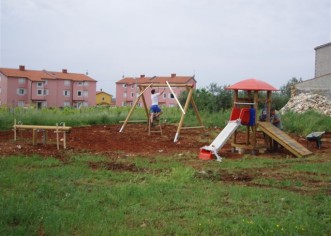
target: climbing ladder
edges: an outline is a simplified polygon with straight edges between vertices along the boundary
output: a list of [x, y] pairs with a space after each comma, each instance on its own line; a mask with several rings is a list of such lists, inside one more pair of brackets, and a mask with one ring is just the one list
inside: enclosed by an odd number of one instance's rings
[[150, 135], [152, 133], [160, 133], [161, 137], [162, 135], [162, 128], [160, 118], [157, 118], [155, 116], [152, 123], [150, 119], [148, 119], [148, 135]]

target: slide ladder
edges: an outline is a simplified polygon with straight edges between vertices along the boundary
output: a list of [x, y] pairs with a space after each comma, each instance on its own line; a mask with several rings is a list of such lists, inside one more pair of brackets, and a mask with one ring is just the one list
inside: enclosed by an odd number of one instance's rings
[[221, 161], [222, 159], [218, 154], [218, 150], [221, 149], [232, 135], [241, 124], [241, 119], [236, 119], [238, 120], [230, 120], [226, 126], [215, 139], [209, 146], [205, 146], [201, 148], [200, 149], [199, 159], [208, 160], [212, 159], [212, 154], [216, 155], [217, 161]]
[[301, 157], [310, 155], [313, 153], [296, 141], [284, 132], [272, 124], [268, 122], [259, 122], [258, 125], [259, 129], [265, 133], [267, 135], [289, 151], [297, 157]]

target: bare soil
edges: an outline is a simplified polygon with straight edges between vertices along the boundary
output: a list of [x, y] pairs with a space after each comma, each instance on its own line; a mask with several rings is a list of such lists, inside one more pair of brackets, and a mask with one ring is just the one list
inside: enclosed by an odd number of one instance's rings
[[[26, 130], [18, 132], [18, 140], [14, 142], [14, 131], [0, 131], [0, 156], [20, 155], [29, 156], [35, 154], [47, 157], [51, 156], [59, 159], [65, 161], [69, 160], [70, 156], [74, 154], [85, 153], [96, 155], [102, 155], [110, 157], [110, 162], [91, 162], [89, 165], [91, 169], [106, 168], [110, 170], [135, 172], [146, 171], [137, 168], [134, 164], [122, 164], [115, 161], [118, 158], [139, 156], [149, 158], [153, 161], [157, 156], [182, 155], [184, 163], [191, 166], [197, 170], [197, 177], [214, 181], [215, 180], [232, 183], [265, 187], [263, 184], [255, 184], [254, 179], [262, 177], [281, 180], [290, 179], [294, 181], [299, 179], [302, 183], [301, 188], [289, 187], [280, 187], [283, 188], [291, 188], [292, 191], [302, 191], [306, 193], [318, 191], [322, 188], [327, 190], [327, 194], [331, 194], [331, 188], [330, 183], [326, 183], [322, 181], [318, 181], [312, 176], [298, 172], [297, 174], [282, 173], [280, 169], [265, 168], [255, 169], [251, 169], [237, 173], [228, 172], [223, 169], [222, 174], [218, 173], [209, 173], [201, 172], [204, 168], [206, 162], [198, 159], [200, 148], [211, 143], [222, 129], [192, 129], [182, 130], [178, 142], [173, 142], [177, 127], [172, 125], [162, 125], [163, 136], [158, 133], [153, 133], [148, 136], [147, 126], [143, 124], [128, 124], [123, 132], [119, 132], [121, 125], [100, 125], [80, 127], [74, 127], [67, 136], [67, 149], [64, 150], [61, 142], [60, 150], [57, 150], [55, 133], [51, 131], [47, 131], [47, 144], [43, 143], [43, 132], [38, 132], [38, 145], [32, 145], [32, 131]], [[329, 162], [331, 157], [331, 131], [323, 136], [321, 149], [318, 149], [315, 142], [309, 142], [303, 137], [292, 135], [290, 136], [306, 147], [318, 157], [314, 162]], [[280, 148], [277, 152], [268, 152], [256, 155], [266, 158], [296, 158], [284, 148]], [[220, 150], [220, 155], [227, 159], [235, 159], [242, 158], [243, 154], [233, 153], [231, 148], [230, 141]], [[238, 140], [245, 140], [245, 133], [238, 133]], [[192, 153], [197, 158], [192, 160]]]

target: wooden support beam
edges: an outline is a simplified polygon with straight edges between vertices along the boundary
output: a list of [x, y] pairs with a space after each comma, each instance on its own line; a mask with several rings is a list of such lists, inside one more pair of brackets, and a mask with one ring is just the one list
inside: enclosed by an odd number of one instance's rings
[[[177, 131], [174, 139], [174, 142], [177, 142], [179, 137], [180, 131], [183, 124], [184, 119], [185, 115], [185, 113], [183, 113], [182, 114], [180, 121], [178, 125]], [[184, 108], [184, 111], [186, 112], [188, 108], [190, 101], [192, 97], [193, 91], [193, 89], [190, 89]]]
[[[196, 115], [200, 125], [204, 127], [204, 125], [202, 121], [202, 119], [199, 112], [197, 107], [193, 96], [192, 95], [191, 101], [190, 101], [194, 111]], [[188, 93], [190, 89], [194, 89], [192, 88], [187, 88]]]
[[[171, 87], [192, 87], [193, 89], [193, 84], [170, 84]], [[161, 84], [153, 83], [153, 86], [151, 87], [168, 87], [168, 85], [166, 84]], [[148, 87], [148, 84], [140, 84], [137, 86], [142, 87]]]
[[[144, 90], [138, 95], [136, 99], [127, 116], [119, 132], [122, 132], [126, 126], [128, 122], [128, 121], [132, 114], [139, 100], [143, 95], [146, 90], [152, 85], [152, 83], [150, 84], [144, 88]], [[143, 97], [144, 107], [146, 102], [145, 101]]]

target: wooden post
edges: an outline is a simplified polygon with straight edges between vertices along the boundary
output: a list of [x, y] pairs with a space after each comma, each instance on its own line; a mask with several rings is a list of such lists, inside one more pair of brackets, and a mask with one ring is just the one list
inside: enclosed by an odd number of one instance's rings
[[[63, 146], [65, 150], [66, 148], [66, 132], [64, 129], [63, 134]], [[65, 123], [63, 123], [63, 127], [65, 127]]]
[[[148, 123], [147, 121], [147, 126], [150, 119], [150, 115], [149, 108], [148, 108], [144, 94], [142, 94], [141, 96], [143, 103], [143, 107], [144, 105], [145, 112], [147, 119]], [[139, 86], [140, 90], [141, 92], [142, 90], [141, 86], [140, 88]]]
[[[238, 90], [234, 90], [234, 99], [233, 103], [234, 101], [233, 108], [237, 107], [236, 106], [237, 101], [238, 103]], [[237, 142], [237, 130], [235, 130], [232, 140], [232, 141], [235, 145]]]
[[188, 95], [184, 108], [185, 113], [182, 113], [182, 115], [180, 121], [178, 125], [177, 131], [174, 139], [174, 142], [177, 142], [178, 140], [180, 131], [183, 124], [184, 118], [192, 96], [193, 90], [194, 89], [191, 89], [188, 94]]
[[16, 123], [16, 119], [14, 119], [14, 141], [18, 140], [17, 139], [17, 134]]
[[[200, 125], [203, 126], [204, 126], [199, 112], [195, 102], [194, 99], [193, 95], [191, 100], [192, 101], [190, 101], [194, 111], [196, 115]], [[187, 88], [188, 93], [190, 90], [193, 90], [193, 87], [189, 87], [191, 88]]]
[[267, 121], [270, 122], [270, 117], [271, 103], [271, 91], [267, 91]]
[[253, 132], [252, 130], [253, 134], [253, 141], [252, 139], [253, 145], [253, 149], [254, 153], [257, 146], [257, 134], [256, 129], [257, 131], [258, 114], [258, 92], [256, 89], [254, 92], [254, 101], [255, 117], [255, 123], [253, 127], [252, 126]]
[[128, 114], [119, 132], [122, 132], [127, 124], [129, 119], [131, 116], [133, 112], [133, 111], [137, 104], [140, 98], [143, 94], [152, 84], [152, 83], [146, 87], [143, 92], [140, 93], [136, 99]]
[[57, 146], [57, 150], [59, 150], [59, 134], [58, 123], [56, 123], [56, 134]]
[[33, 145], [36, 145], [37, 141], [37, 129], [34, 128], [32, 131], [33, 131]]

